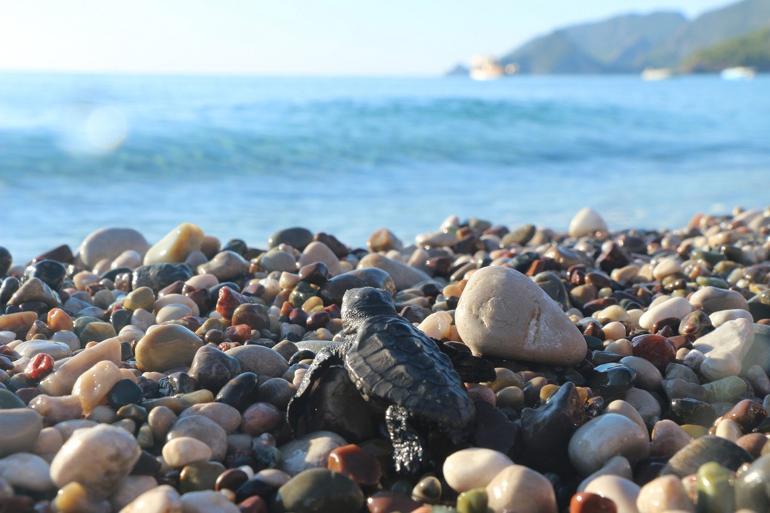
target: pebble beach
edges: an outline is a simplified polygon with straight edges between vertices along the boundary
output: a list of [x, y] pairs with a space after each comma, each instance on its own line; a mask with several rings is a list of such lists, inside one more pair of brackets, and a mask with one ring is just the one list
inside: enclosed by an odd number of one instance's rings
[[193, 223], [181, 223], [157, 241], [126, 227], [97, 228], [81, 241], [65, 241], [27, 261], [14, 260], [14, 248], [0, 240], [0, 513], [675, 513], [770, 512], [770, 210], [735, 208], [729, 215], [695, 214], [679, 229], [609, 229], [600, 212], [585, 208], [573, 214], [566, 233], [535, 225], [504, 226], [485, 219], [450, 216], [433, 230], [406, 241], [388, 228], [373, 229], [364, 247], [352, 247], [333, 234], [294, 227], [276, 230], [267, 240], [222, 239]]

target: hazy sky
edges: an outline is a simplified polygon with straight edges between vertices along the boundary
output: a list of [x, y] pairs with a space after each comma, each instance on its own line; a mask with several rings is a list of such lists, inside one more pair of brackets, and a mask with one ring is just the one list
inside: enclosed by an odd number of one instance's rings
[[534, 35], [563, 24], [599, 18], [623, 12], [646, 12], [658, 9], [678, 9], [691, 16], [730, 1], [721, 0], [301, 0], [0, 0], [0, 69], [27, 70], [85, 70], [143, 72], [236, 72], [282, 74], [435, 74], [478, 53], [500, 54]]

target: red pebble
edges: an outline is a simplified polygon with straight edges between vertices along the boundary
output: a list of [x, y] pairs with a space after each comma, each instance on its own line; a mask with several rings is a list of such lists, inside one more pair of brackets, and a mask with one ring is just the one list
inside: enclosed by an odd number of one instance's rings
[[46, 376], [53, 370], [54, 360], [48, 353], [39, 353], [33, 357], [31, 361], [27, 365], [24, 372], [25, 376], [30, 379], [36, 380]]
[[582, 492], [574, 494], [570, 503], [569, 513], [616, 513], [617, 509], [615, 504], [611, 499], [603, 497], [597, 494], [586, 492]]
[[237, 325], [228, 327], [224, 333], [226, 339], [231, 341], [238, 342], [244, 342], [250, 338], [252, 329], [249, 325], [245, 324], [239, 324]]
[[259, 496], [255, 495], [247, 498], [238, 504], [239, 509], [241, 513], [267, 513], [268, 509], [266, 504], [264, 500]]
[[673, 345], [669, 342], [667, 338], [659, 335], [652, 334], [638, 335], [632, 339], [633, 352], [634, 356], [643, 358], [651, 362], [662, 372], [664, 372], [668, 364], [674, 361], [676, 352]]
[[245, 296], [228, 287], [223, 287], [219, 290], [218, 299], [216, 305], [216, 311], [226, 319], [230, 320], [236, 308], [241, 304], [249, 302]]
[[378, 484], [382, 476], [381, 468], [377, 459], [354, 443], [333, 449], [328, 457], [327, 468], [333, 471], [343, 474], [359, 484], [363, 486], [374, 486]]
[[411, 512], [420, 507], [420, 503], [413, 501], [409, 496], [387, 491], [376, 493], [367, 499], [367, 508], [370, 513], [383, 513], [406, 512]]

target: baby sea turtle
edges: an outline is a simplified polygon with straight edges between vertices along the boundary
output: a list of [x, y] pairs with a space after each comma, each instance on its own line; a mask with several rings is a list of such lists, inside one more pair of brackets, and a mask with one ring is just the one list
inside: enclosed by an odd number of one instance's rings
[[[451, 359], [445, 352], [450, 353], [471, 380], [482, 381], [494, 376], [492, 368], [474, 357], [436, 342], [397, 314], [392, 298], [386, 291], [369, 287], [348, 290], [344, 295], [342, 305], [343, 330], [340, 343], [329, 345], [317, 353], [288, 408], [288, 423], [297, 434], [317, 429], [335, 429], [323, 421], [330, 418], [324, 411], [336, 407], [338, 423], [350, 423], [353, 415], [365, 424], [367, 415], [384, 422], [394, 450], [393, 461], [397, 473], [416, 474], [430, 458], [428, 447], [444, 450], [464, 442], [474, 427], [475, 408]], [[319, 395], [318, 389], [333, 380], [332, 391]], [[347, 386], [340, 382], [340, 374], [346, 376]]]

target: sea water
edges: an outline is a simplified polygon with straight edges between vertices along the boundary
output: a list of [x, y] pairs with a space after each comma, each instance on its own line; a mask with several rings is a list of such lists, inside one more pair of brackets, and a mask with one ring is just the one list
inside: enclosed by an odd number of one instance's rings
[[733, 206], [760, 207], [770, 206], [770, 77], [732, 83], [708, 75], [648, 83], [634, 76], [568, 77], [518, 77], [481, 83], [462, 78], [395, 78], [95, 75], [77, 74], [0, 74], [0, 245], [8, 247], [20, 262], [63, 242], [75, 246], [91, 231], [103, 226], [129, 226], [141, 230], [151, 243], [182, 221], [193, 222], [224, 240], [239, 236], [255, 247], [265, 247], [268, 235], [278, 228], [296, 225], [333, 233], [351, 246], [361, 246], [374, 229], [387, 225], [405, 240], [437, 227], [449, 214], [480, 217], [511, 226], [527, 222], [564, 229], [575, 210], [588, 205], [600, 210], [612, 228], [636, 227], [662, 228], [684, 225], [694, 212], [727, 213]]

